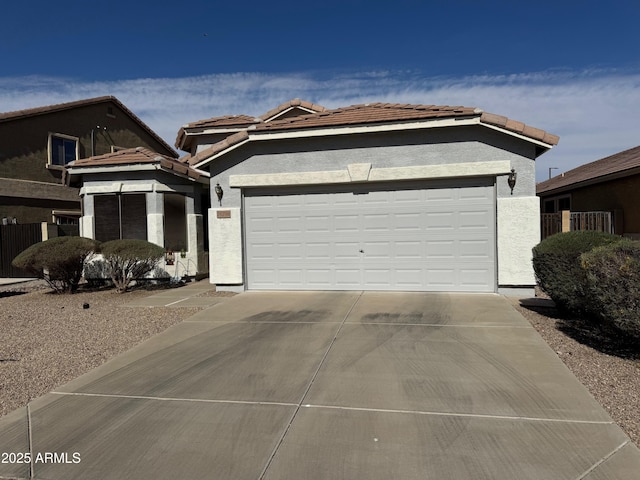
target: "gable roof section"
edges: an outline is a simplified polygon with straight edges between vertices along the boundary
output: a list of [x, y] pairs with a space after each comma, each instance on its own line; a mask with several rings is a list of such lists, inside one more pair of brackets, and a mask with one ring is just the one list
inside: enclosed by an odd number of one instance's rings
[[103, 155], [90, 157], [74, 161], [69, 164], [69, 172], [71, 175], [83, 173], [82, 169], [87, 169], [92, 168], [94, 172], [98, 173], [102, 168], [111, 169], [119, 167], [130, 167], [144, 169], [145, 166], [151, 166], [155, 165], [162, 170], [175, 174], [197, 180], [207, 176], [207, 174], [177, 160], [177, 159], [155, 152], [143, 147], [136, 147], [138, 148], [127, 149]]
[[550, 179], [537, 184], [536, 190], [538, 195], [552, 193], [557, 193], [589, 185], [603, 182], [628, 175], [640, 173], [640, 146], [632, 148], [578, 167]]
[[357, 127], [367, 128], [378, 127], [381, 131], [395, 129], [408, 128], [408, 123], [417, 123], [419, 128], [429, 127], [425, 122], [442, 120], [460, 121], [467, 120], [469, 124], [479, 124], [535, 142], [541, 149], [542, 153], [558, 143], [559, 137], [544, 131], [510, 119], [506, 117], [488, 113], [473, 107], [373, 103], [356, 105], [278, 120], [258, 124], [247, 129], [244, 135], [233, 135], [194, 156], [187, 155], [180, 160], [193, 165], [203, 165], [225, 152], [251, 140], [267, 139], [270, 134], [278, 134], [292, 138], [305, 136], [317, 132], [345, 133], [355, 133]]
[[64, 103], [38, 107], [9, 112], [0, 112], [0, 124], [4, 122], [9, 122], [14, 120], [27, 118], [39, 115], [43, 115], [86, 106], [90, 106], [102, 103], [113, 103], [138, 124], [151, 136], [165, 148], [175, 159], [179, 155], [156, 133], [136, 115], [114, 96], [103, 96]]
[[214, 117], [189, 123], [179, 129], [175, 143], [175, 147], [179, 149], [185, 149], [190, 147], [189, 135], [196, 135], [199, 133], [236, 133], [262, 123], [269, 122], [283, 118], [289, 118], [300, 115], [325, 111], [325, 107], [306, 101], [298, 99], [294, 99], [280, 105], [259, 117], [254, 117], [242, 114]]
[[291, 117], [295, 115], [299, 110], [300, 114], [319, 113], [327, 110], [325, 107], [306, 101], [299, 99], [294, 99], [280, 105], [259, 117], [264, 122], [268, 122], [280, 119], [286, 116]]

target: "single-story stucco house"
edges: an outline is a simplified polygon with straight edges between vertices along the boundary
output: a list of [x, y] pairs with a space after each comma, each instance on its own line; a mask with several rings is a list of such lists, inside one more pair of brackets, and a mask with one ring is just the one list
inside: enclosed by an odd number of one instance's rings
[[260, 117], [230, 116], [198, 121], [181, 128], [176, 146], [190, 153], [179, 160], [196, 170], [210, 173], [211, 208], [208, 213], [210, 281], [223, 290], [267, 289], [308, 290], [366, 290], [510, 292], [514, 289], [531, 291], [535, 283], [530, 250], [540, 241], [539, 206], [535, 182], [535, 159], [558, 143], [559, 137], [510, 119], [469, 107], [372, 103], [329, 110], [309, 102], [293, 100]]

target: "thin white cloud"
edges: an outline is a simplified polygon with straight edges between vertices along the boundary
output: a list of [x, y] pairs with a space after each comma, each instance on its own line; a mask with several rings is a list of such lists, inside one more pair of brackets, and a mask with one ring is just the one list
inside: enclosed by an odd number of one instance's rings
[[459, 78], [426, 77], [418, 72], [397, 72], [373, 71], [332, 73], [318, 72], [281, 74], [245, 73], [211, 75], [192, 77], [147, 79], [95, 82], [81, 82], [73, 79], [32, 76], [0, 78], [0, 111], [8, 111], [105, 95], [115, 95], [170, 144], [174, 141], [178, 128], [185, 123], [214, 116], [239, 113], [259, 115], [292, 98], [301, 98], [332, 108], [356, 103], [379, 102], [438, 104], [473, 106], [518, 120], [561, 136], [560, 145], [538, 159], [538, 181], [546, 178], [549, 167], [557, 167], [555, 174], [640, 144], [640, 73], [609, 71], [558, 71], [499, 76], [484, 75]]

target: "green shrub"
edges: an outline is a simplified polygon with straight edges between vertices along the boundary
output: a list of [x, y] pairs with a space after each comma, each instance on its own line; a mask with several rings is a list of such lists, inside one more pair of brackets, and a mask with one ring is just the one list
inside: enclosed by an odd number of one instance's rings
[[589, 315], [611, 324], [624, 332], [640, 337], [640, 242], [625, 239], [616, 243], [596, 248], [586, 253], [581, 256], [581, 264], [585, 274], [586, 288], [589, 300], [587, 304]]
[[54, 238], [32, 245], [14, 258], [12, 263], [15, 267], [23, 269], [37, 277], [45, 280], [57, 293], [73, 293], [77, 291], [85, 263], [99, 248], [99, 242], [88, 238], [71, 236], [63, 236]]
[[152, 243], [142, 240], [128, 239], [105, 242], [101, 247], [101, 251], [109, 273], [117, 291], [121, 293], [125, 292], [133, 280], [142, 278], [154, 269], [159, 260], [164, 256], [164, 248]]
[[560, 233], [547, 238], [533, 248], [533, 266], [541, 288], [552, 298], [559, 310], [572, 315], [580, 315], [585, 313], [586, 294], [584, 274], [580, 262], [580, 255], [591, 250], [596, 247], [621, 241], [621, 237], [601, 232], [587, 231], [571, 231], [573, 232]]

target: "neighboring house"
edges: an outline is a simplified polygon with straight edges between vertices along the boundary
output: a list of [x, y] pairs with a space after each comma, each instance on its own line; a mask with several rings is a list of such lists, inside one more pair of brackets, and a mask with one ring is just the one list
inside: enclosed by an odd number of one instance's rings
[[80, 235], [104, 242], [117, 239], [142, 239], [164, 247], [168, 251], [172, 251], [174, 256], [173, 266], [166, 266], [166, 271], [173, 277], [192, 276], [208, 272], [208, 261], [205, 254], [205, 232], [202, 212], [209, 208], [209, 198], [205, 189], [209, 182], [208, 173], [200, 171], [167, 155], [162, 155], [142, 147], [72, 161], [67, 169], [73, 181], [80, 181], [82, 185], [80, 191], [83, 215], [80, 222]]
[[530, 251], [539, 241], [539, 200], [535, 194], [535, 159], [558, 143], [558, 137], [516, 121], [473, 108], [424, 105], [366, 104], [330, 110], [296, 99], [259, 118], [245, 117], [221, 117], [185, 125], [178, 134], [177, 146], [191, 153], [180, 160], [199, 170], [209, 170], [211, 177], [209, 221], [210, 281], [221, 289], [384, 290], [506, 292], [514, 288], [532, 289], [535, 284]]
[[581, 166], [538, 184], [536, 190], [541, 202], [542, 213], [556, 213], [564, 210], [574, 212], [610, 212], [613, 216], [614, 233], [640, 239], [640, 172], [640, 146], [638, 146]]
[[74, 160], [113, 152], [123, 148], [143, 146], [170, 157], [178, 157], [175, 151], [115, 97], [106, 96], [72, 102], [0, 114], [0, 219], [21, 224], [38, 222], [77, 223], [81, 214], [79, 189], [69, 182], [65, 174], [65, 166]]

